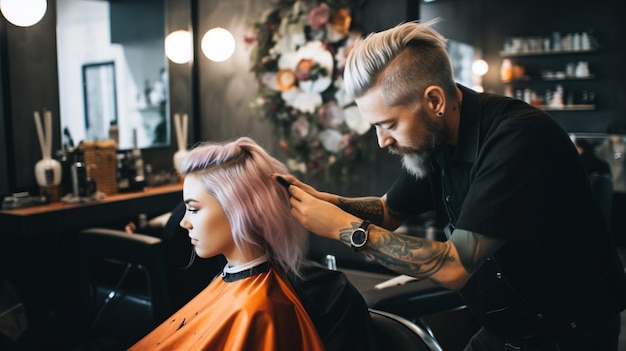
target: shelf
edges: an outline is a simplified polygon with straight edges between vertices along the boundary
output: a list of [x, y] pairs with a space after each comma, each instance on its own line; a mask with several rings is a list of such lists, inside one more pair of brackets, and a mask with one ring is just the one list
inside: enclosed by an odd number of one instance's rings
[[565, 105], [562, 107], [556, 107], [545, 105], [535, 106], [538, 108], [545, 111], [586, 111], [595, 110], [596, 106], [593, 104], [579, 104], [575, 105]]
[[556, 82], [579, 81], [587, 81], [591, 80], [596, 79], [596, 75], [590, 75], [586, 77], [576, 77], [554, 78], [535, 78], [528, 76], [526, 76], [508, 81], [502, 81], [503, 84], [525, 83], [534, 82]]
[[500, 51], [500, 56], [505, 58], [522, 57], [541, 56], [562, 55], [583, 54], [592, 53], [598, 51], [595, 49], [588, 50], [570, 50], [548, 51], [539, 51], [533, 52], [529, 51], [525, 52], [512, 52]]
[[[589, 72], [589, 61], [596, 62], [592, 60], [600, 49], [593, 40], [591, 47], [584, 45], [586, 49], [578, 50], [540, 50], [539, 46], [537, 51], [499, 51], [503, 64], [501, 68], [501, 78], [509, 78], [500, 80], [506, 95], [512, 96], [521, 94], [537, 108], [544, 111], [552, 112], [556, 115], [560, 113], [578, 115], [577, 111], [583, 111], [578, 114], [588, 114], [588, 111], [596, 111], [597, 107], [594, 103], [595, 91], [598, 85], [598, 76]], [[553, 101], [553, 95], [561, 89], [562, 102], [568, 101], [570, 103], [556, 107], [549, 103]], [[546, 94], [537, 94], [536, 91], [542, 91], [546, 89]], [[563, 46], [570, 48], [574, 46]], [[574, 73], [579, 73], [578, 77]], [[583, 46], [575, 46], [579, 48]]]

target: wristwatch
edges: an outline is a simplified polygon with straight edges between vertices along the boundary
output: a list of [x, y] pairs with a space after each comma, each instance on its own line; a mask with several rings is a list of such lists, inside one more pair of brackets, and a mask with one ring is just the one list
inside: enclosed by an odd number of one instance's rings
[[356, 251], [358, 251], [366, 244], [368, 237], [368, 233], [367, 229], [371, 222], [365, 219], [360, 226], [351, 233], [350, 238], [351, 247]]

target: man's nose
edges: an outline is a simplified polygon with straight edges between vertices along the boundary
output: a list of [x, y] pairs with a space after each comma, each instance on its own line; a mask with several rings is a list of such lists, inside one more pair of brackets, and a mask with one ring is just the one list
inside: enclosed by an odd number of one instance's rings
[[396, 141], [382, 128], [378, 127], [377, 126], [376, 131], [378, 142], [380, 148], [385, 148], [393, 144]]

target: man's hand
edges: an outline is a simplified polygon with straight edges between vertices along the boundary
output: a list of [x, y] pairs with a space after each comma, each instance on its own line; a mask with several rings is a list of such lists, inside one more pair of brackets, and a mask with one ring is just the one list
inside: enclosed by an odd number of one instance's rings
[[333, 199], [338, 197], [327, 193], [317, 191], [316, 189], [309, 185], [300, 181], [292, 175], [273, 174], [272, 177], [275, 181], [278, 176], [279, 176], [291, 183], [293, 185], [303, 190], [312, 196], [318, 199], [333, 203]]
[[294, 217], [306, 228], [310, 231], [316, 234], [334, 239], [339, 241], [339, 234], [342, 229], [354, 227], [352, 223], [361, 223], [360, 219], [342, 210], [330, 202], [318, 199], [294, 184], [288, 188], [291, 195], [290, 202], [292, 209], [291, 211]]
[[331, 202], [332, 199], [337, 197], [327, 193], [320, 192], [290, 175], [277, 175], [271, 177], [277, 181], [275, 177], [280, 176], [292, 184], [287, 188], [291, 195], [290, 199], [291, 211], [294, 217], [308, 230], [316, 234], [334, 239], [339, 241], [339, 234], [341, 229], [352, 227], [352, 223], [361, 223], [360, 219], [344, 211]]

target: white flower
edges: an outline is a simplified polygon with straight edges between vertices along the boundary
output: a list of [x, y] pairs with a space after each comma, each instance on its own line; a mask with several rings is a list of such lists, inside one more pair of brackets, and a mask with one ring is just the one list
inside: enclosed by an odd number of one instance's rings
[[277, 77], [277, 72], [265, 72], [267, 73], [263, 73], [261, 77], [262, 83], [271, 89], [277, 91], [279, 90], [278, 86]]
[[325, 76], [321, 76], [314, 80], [299, 82], [300, 88], [305, 91], [316, 92], [320, 93], [326, 90], [332, 83], [331, 77], [334, 69], [334, 62], [332, 54], [328, 51], [320, 41], [310, 41], [303, 46], [297, 51], [294, 69], [301, 60], [305, 59], [309, 59], [314, 61], [327, 71]]
[[339, 151], [342, 141], [342, 134], [336, 130], [332, 129], [326, 129], [319, 133], [319, 138], [324, 148], [328, 151], [332, 153], [336, 153]]
[[314, 113], [317, 107], [321, 106], [322, 102], [322, 97], [319, 93], [305, 92], [298, 89], [291, 89], [293, 90], [286, 91], [281, 94], [282, 99], [289, 105], [303, 112]]
[[298, 83], [300, 89], [304, 91], [320, 93], [326, 90], [332, 83], [332, 79], [331, 78], [334, 66], [333, 57], [329, 51], [328, 52], [320, 41], [311, 41], [300, 47], [297, 52], [289, 51], [283, 52], [278, 61], [278, 69], [289, 69], [295, 71], [297, 68], [299, 62], [304, 59], [309, 59], [314, 61], [326, 70], [326, 76], [320, 76], [314, 80], [301, 81]]
[[346, 51], [347, 53], [347, 48], [343, 46], [342, 46], [338, 48], [337, 47], [337, 51], [335, 55], [335, 59], [337, 62], [337, 68], [343, 70], [343, 67], [344, 69], [347, 57]]
[[286, 163], [287, 163], [287, 167], [293, 171], [298, 171], [302, 173], [306, 173], [306, 164], [303, 162], [299, 162], [292, 158], [289, 158]]
[[347, 93], [345, 89], [344, 82], [342, 78], [337, 78], [334, 85], [336, 89], [335, 96], [336, 102], [337, 100], [338, 105], [344, 107], [354, 102], [354, 99], [349, 95]]
[[274, 48], [275, 52], [280, 53], [295, 52], [297, 48], [303, 45], [306, 41], [304, 30], [304, 27], [302, 23], [291, 23], [285, 25], [283, 20], [283, 24], [281, 24], [281, 29], [278, 37]]
[[344, 110], [344, 115], [345, 121], [349, 128], [353, 131], [360, 135], [364, 134], [372, 127], [369, 123], [362, 119], [362, 117], [357, 107], [355, 106], [350, 106]]

